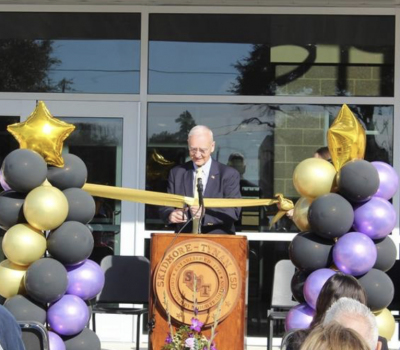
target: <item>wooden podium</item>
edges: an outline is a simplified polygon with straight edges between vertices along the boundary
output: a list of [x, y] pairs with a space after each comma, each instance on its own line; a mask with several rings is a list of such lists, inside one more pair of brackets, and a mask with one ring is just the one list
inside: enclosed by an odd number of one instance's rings
[[183, 323], [190, 325], [190, 321], [193, 316], [193, 281], [195, 276], [197, 306], [199, 311], [198, 318], [205, 324], [201, 332], [209, 338], [216, 313], [220, 308], [220, 314], [215, 341], [217, 348], [223, 350], [231, 349], [240, 350], [245, 350], [247, 302], [246, 296], [248, 247], [246, 236], [202, 234], [181, 234], [177, 237], [175, 234], [153, 233], [151, 237], [151, 284], [149, 318], [154, 318], [155, 326], [150, 335], [149, 344], [149, 350], [160, 350], [164, 344], [169, 331], [165, 303], [166, 298], [174, 329]]

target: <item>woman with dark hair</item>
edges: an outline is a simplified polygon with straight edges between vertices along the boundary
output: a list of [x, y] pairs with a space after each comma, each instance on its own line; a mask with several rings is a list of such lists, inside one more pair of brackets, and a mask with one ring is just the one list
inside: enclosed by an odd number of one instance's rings
[[310, 327], [313, 328], [322, 323], [324, 317], [326, 312], [334, 302], [343, 297], [346, 297], [354, 299], [366, 305], [367, 299], [366, 293], [355, 277], [339, 272], [338, 272], [329, 278], [322, 288], [317, 300], [316, 307], [316, 312]]
[[[355, 277], [345, 274], [341, 272], [337, 272], [326, 281], [321, 290], [317, 300], [315, 316], [308, 329], [298, 330], [285, 336], [282, 341], [281, 349], [292, 350], [299, 350], [308, 334], [316, 327], [322, 323], [326, 312], [334, 302], [343, 297], [353, 298], [366, 306], [367, 301], [367, 297], [364, 290]], [[382, 350], [387, 350], [388, 348], [386, 339], [379, 337], [379, 339], [382, 343]]]

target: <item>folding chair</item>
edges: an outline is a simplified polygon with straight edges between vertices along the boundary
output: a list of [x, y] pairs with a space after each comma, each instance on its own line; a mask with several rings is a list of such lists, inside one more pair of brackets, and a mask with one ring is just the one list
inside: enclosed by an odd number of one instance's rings
[[18, 321], [22, 332], [22, 339], [26, 350], [49, 350], [49, 340], [47, 331], [45, 327], [41, 323], [33, 321], [26, 322], [22, 321]]
[[[92, 319], [93, 331], [96, 331], [96, 322], [95, 315], [98, 313], [112, 314], [137, 315], [136, 340], [136, 349], [140, 350], [140, 336], [141, 332], [140, 325], [140, 321], [141, 315], [148, 313], [148, 307], [150, 279], [150, 262], [145, 256], [107, 256], [102, 259], [100, 266], [105, 273], [105, 284], [103, 289], [96, 298], [92, 308]], [[123, 304], [144, 304], [142, 308], [124, 307]]]
[[268, 311], [268, 345], [267, 349], [272, 350], [274, 330], [274, 320], [284, 320], [288, 312], [293, 306], [298, 305], [297, 301], [293, 300], [291, 289], [291, 280], [295, 272], [295, 267], [291, 261], [292, 260], [281, 260], [276, 263], [274, 271], [273, 286], [271, 302], [271, 307]]

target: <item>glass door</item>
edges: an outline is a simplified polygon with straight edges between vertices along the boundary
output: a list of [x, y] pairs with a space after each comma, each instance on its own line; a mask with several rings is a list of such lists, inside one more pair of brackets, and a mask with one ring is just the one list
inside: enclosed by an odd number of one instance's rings
[[[64, 142], [63, 153], [71, 153], [76, 155], [84, 161], [88, 169], [88, 183], [122, 187], [138, 188], [137, 173], [137, 163], [132, 161], [133, 157], [131, 153], [138, 148], [139, 138], [132, 135], [138, 135], [138, 103], [62, 101], [44, 101], [51, 114], [55, 117], [74, 125], [76, 128]], [[96, 215], [91, 224], [95, 232], [104, 232], [95, 239], [97, 247], [110, 247], [117, 254], [129, 255], [134, 253], [132, 226], [127, 231], [124, 222], [135, 222], [135, 211], [130, 208], [133, 204], [96, 197]]]

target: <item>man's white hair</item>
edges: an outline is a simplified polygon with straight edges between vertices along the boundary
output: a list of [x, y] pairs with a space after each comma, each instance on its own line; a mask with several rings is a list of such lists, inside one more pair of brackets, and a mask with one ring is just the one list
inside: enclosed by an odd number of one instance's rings
[[378, 342], [378, 329], [376, 319], [375, 317], [368, 307], [356, 300], [344, 297], [333, 303], [326, 313], [323, 322], [323, 326], [330, 324], [333, 320], [348, 328], [352, 328], [360, 334], [368, 344], [371, 350], [375, 350]]
[[188, 138], [195, 135], [202, 134], [205, 132], [209, 133], [210, 137], [211, 137], [211, 141], [213, 141], [213, 134], [212, 130], [208, 127], [203, 125], [197, 125], [191, 129], [188, 135]]

